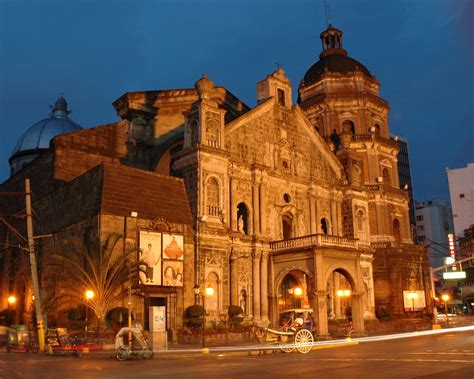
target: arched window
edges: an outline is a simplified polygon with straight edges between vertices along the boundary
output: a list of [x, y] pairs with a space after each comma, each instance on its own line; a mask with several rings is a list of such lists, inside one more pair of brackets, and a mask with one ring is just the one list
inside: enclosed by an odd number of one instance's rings
[[237, 209], [237, 230], [241, 233], [247, 235], [249, 234], [248, 224], [249, 218], [249, 214], [248, 209], [244, 202], [242, 202], [238, 204]]
[[206, 311], [218, 311], [219, 309], [219, 296], [220, 298], [219, 289], [219, 279], [217, 274], [213, 272], [211, 272], [208, 276], [206, 282], [206, 288], [209, 287], [213, 288], [213, 295], [205, 299], [205, 305]]
[[326, 219], [325, 218], [321, 218], [321, 231], [322, 233], [327, 235], [328, 233], [328, 223]]
[[207, 195], [206, 200], [207, 210], [207, 214], [213, 216], [219, 216], [220, 212], [219, 201], [220, 196], [219, 195], [219, 184], [215, 178], [210, 178], [207, 183], [206, 188], [206, 193]]
[[349, 120], [345, 120], [342, 125], [342, 130], [345, 132], [349, 132], [354, 135], [355, 133], [355, 126], [353, 122]]
[[374, 127], [375, 128], [374, 132], [376, 135], [380, 135], [380, 129], [381, 129], [379, 124], [375, 124]]
[[209, 120], [207, 124], [206, 131], [207, 145], [213, 147], [219, 147], [220, 145], [219, 140], [220, 138], [219, 127], [218, 123], [214, 120]]
[[283, 239], [289, 239], [293, 237], [293, 230], [292, 221], [292, 217], [290, 214], [286, 214], [282, 216], [282, 225]]
[[399, 242], [401, 241], [401, 236], [400, 223], [398, 219], [394, 219], [393, 222], [393, 235], [396, 241]]

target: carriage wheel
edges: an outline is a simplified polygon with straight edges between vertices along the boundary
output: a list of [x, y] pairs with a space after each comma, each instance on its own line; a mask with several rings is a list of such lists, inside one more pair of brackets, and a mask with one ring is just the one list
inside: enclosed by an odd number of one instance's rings
[[279, 347], [282, 352], [287, 353], [291, 353], [295, 348], [295, 344], [293, 340], [292, 342], [293, 337], [288, 337], [284, 336], [286, 337], [281, 337], [280, 343]]
[[312, 333], [307, 329], [301, 329], [296, 333], [295, 338], [295, 342], [296, 348], [299, 352], [304, 354], [309, 352], [312, 348], [314, 340]]

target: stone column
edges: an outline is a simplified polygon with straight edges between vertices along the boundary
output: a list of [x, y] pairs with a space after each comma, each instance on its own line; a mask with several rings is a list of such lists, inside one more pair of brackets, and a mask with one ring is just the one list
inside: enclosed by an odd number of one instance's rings
[[333, 200], [330, 201], [331, 221], [331, 230], [330, 234], [335, 235], [337, 235], [337, 229], [338, 231], [337, 225], [338, 221], [337, 219], [336, 202]]
[[314, 248], [313, 257], [314, 270], [315, 276], [313, 294], [313, 300], [312, 307], [317, 323], [317, 331], [319, 336], [323, 338], [328, 336], [328, 320], [327, 315], [326, 292], [326, 285], [324, 282], [324, 258], [322, 254], [317, 251], [318, 250]]
[[267, 232], [266, 223], [267, 216], [266, 211], [267, 207], [266, 206], [266, 194], [265, 185], [262, 181], [259, 186], [260, 198], [259, 197], [260, 221], [260, 233], [264, 235], [266, 235]]
[[238, 256], [231, 253], [230, 262], [230, 284], [231, 286], [229, 290], [231, 291], [231, 305], [239, 305], [238, 300], [239, 293], [238, 292], [239, 285], [238, 284], [238, 269], [237, 264]]
[[252, 188], [252, 192], [253, 212], [253, 234], [259, 234], [259, 202], [258, 185], [253, 183]]
[[228, 217], [229, 229], [234, 230], [236, 224], [233, 217], [234, 217], [235, 210], [233, 208], [233, 185], [232, 187], [233, 182], [232, 177], [229, 177], [229, 198], [228, 207], [229, 205], [228, 213]]
[[309, 198], [310, 218], [310, 234], [315, 234], [316, 232], [316, 224], [317, 226], [316, 219], [315, 200], [313, 196], [310, 193]]
[[338, 236], [340, 236], [342, 237], [344, 233], [343, 228], [342, 212], [341, 208], [341, 204], [342, 203], [338, 202], [336, 204], [337, 213], [338, 225]]
[[262, 252], [261, 263], [261, 273], [260, 277], [261, 283], [261, 315], [262, 321], [268, 321], [268, 252]]
[[254, 320], [260, 320], [260, 262], [260, 253], [254, 251], [252, 262], [252, 268], [253, 274], [252, 278], [253, 288], [253, 316]]
[[355, 336], [362, 336], [366, 334], [365, 331], [363, 313], [363, 306], [362, 295], [360, 292], [352, 293], [352, 300], [351, 304], [352, 310], [352, 319], [354, 331]]
[[384, 214], [382, 207], [380, 203], [376, 202], [376, 209], [377, 225], [378, 231], [377, 229], [377, 234], [380, 235], [385, 234], [385, 231], [383, 225], [384, 225], [384, 221], [383, 219], [385, 215]]
[[316, 201], [316, 233], [319, 234], [321, 233], [321, 201], [322, 200], [318, 199]]
[[335, 306], [335, 318], [339, 320], [342, 316], [341, 307], [341, 300], [339, 296], [337, 296], [337, 292], [340, 288], [340, 276], [335, 273], [333, 273], [334, 287], [333, 295], [335, 302], [334, 300]]

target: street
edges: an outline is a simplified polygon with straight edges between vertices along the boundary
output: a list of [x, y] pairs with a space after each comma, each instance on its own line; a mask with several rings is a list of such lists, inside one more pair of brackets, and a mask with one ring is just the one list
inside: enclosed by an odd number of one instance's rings
[[315, 350], [305, 355], [296, 353], [287, 354], [281, 353], [259, 355], [246, 353], [204, 354], [158, 354], [150, 361], [139, 359], [120, 362], [112, 357], [112, 353], [90, 354], [82, 358], [39, 355], [28, 353], [0, 353], [0, 378], [137, 378], [240, 378], [244, 377], [273, 378], [287, 377], [300, 378], [312, 378], [316, 377], [335, 378], [474, 378], [474, 331], [452, 332], [442, 334], [374, 342], [362, 342], [357, 345], [329, 349]]

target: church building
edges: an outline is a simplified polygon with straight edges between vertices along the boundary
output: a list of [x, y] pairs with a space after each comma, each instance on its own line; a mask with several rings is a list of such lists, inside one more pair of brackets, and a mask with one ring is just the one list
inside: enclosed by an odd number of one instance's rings
[[[321, 33], [322, 49], [319, 60], [308, 69], [298, 88], [297, 101], [292, 97], [292, 85], [281, 67], [257, 83], [257, 105], [252, 109], [227, 90], [203, 75], [192, 88], [125, 93], [112, 104], [122, 121], [89, 129], [70, 124], [63, 131], [51, 131], [55, 136], [49, 145], [23, 147], [24, 141], [38, 139], [39, 128], [44, 136], [50, 123], [28, 130], [11, 157], [12, 175], [1, 187], [1, 191], [23, 191], [23, 180], [30, 177], [38, 227], [46, 228], [54, 238], [37, 239], [37, 249], [43, 269], [42, 286], [53, 288], [52, 279], [45, 275], [49, 255], [66, 239], [102, 241], [111, 233], [119, 234], [126, 245], [136, 249], [138, 272], [133, 281], [132, 312], [148, 329], [153, 328], [152, 309], [163, 310], [168, 338], [175, 339], [187, 307], [202, 301], [205, 288], [212, 288], [213, 295], [204, 299], [208, 320], [226, 321], [230, 305], [241, 306], [246, 320], [263, 325], [278, 325], [282, 311], [295, 308], [312, 309], [319, 336], [329, 335], [328, 321], [351, 316], [355, 334], [364, 335], [364, 321], [374, 319], [381, 312], [396, 318], [424, 318], [433, 313], [426, 249], [412, 243], [407, 190], [400, 189], [397, 163], [398, 145], [390, 136], [387, 101], [380, 97], [377, 77], [344, 50], [341, 31], [331, 26]], [[6, 307], [6, 295], [15, 291], [24, 310], [32, 305], [26, 258], [11, 242], [16, 237], [3, 227], [0, 237], [4, 242], [0, 268], [0, 310]], [[22, 209], [21, 199], [2, 201], [1, 206], [10, 215]], [[69, 118], [66, 101], [60, 98], [51, 117]], [[407, 293], [417, 293], [416, 306], [407, 300]]]

